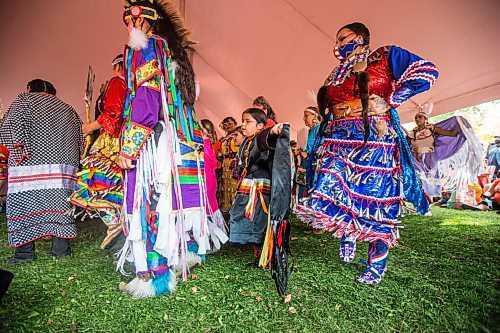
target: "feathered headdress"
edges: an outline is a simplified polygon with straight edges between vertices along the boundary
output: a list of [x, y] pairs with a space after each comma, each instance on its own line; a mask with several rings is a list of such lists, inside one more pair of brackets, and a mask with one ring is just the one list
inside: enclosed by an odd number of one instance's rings
[[180, 40], [182, 47], [187, 48], [192, 45], [197, 43], [190, 38], [190, 32], [185, 25], [184, 21], [177, 9], [173, 4], [171, 0], [126, 0], [125, 4], [124, 19], [128, 17], [134, 18], [143, 17], [155, 21], [159, 19], [164, 19], [170, 22], [178, 39]]
[[181, 40], [182, 46], [186, 48], [196, 43], [197, 42], [189, 38], [191, 33], [185, 25], [184, 19], [181, 16], [173, 4], [171, 0], [154, 0], [154, 1], [160, 9], [161, 15], [169, 18], [175, 30], [177, 37]]
[[413, 100], [411, 99], [408, 100], [413, 104], [416, 111], [416, 115], [422, 115], [427, 119], [429, 118], [433, 110], [433, 105], [435, 105], [431, 102], [426, 102], [423, 104], [419, 104]]
[[193, 105], [196, 98], [196, 87], [194, 79], [195, 75], [190, 62], [187, 49], [193, 49], [189, 47], [197, 42], [190, 39], [190, 32], [186, 27], [183, 19], [172, 2], [172, 0], [127, 0], [124, 15], [124, 19], [128, 17], [143, 17], [152, 20], [154, 33], [166, 39], [172, 56], [172, 59], [175, 63], [175, 83], [179, 85], [184, 102], [189, 105]]

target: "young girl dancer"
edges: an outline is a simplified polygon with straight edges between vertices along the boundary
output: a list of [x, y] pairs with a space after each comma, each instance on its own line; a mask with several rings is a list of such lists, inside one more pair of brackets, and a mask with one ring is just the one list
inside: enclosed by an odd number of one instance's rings
[[[273, 175], [273, 161], [276, 154], [276, 145], [285, 124], [278, 124], [265, 129], [268, 118], [263, 110], [256, 108], [250, 108], [243, 112], [241, 126], [243, 133], [246, 137], [240, 147], [238, 154], [237, 172], [239, 177], [237, 194], [230, 214], [230, 242], [242, 244], [254, 244], [254, 259], [249, 263], [249, 267], [258, 267], [263, 243], [265, 237], [271, 198], [271, 179]], [[282, 170], [280, 177], [287, 181], [290, 188], [290, 165], [288, 161], [288, 170]], [[289, 150], [289, 137], [288, 144]]]
[[[207, 214], [212, 221], [218, 228], [218, 229], [226, 231], [225, 222], [217, 201], [217, 180], [215, 172], [217, 165], [217, 159], [212, 145], [217, 139], [213, 123], [207, 119], [202, 119], [200, 122], [202, 130], [204, 149], [204, 158], [205, 180], [207, 191], [207, 195], [208, 201], [206, 205], [206, 210]], [[213, 250], [219, 250], [221, 243], [217, 244], [214, 244]], [[227, 235], [222, 235], [222, 242], [227, 241]]]

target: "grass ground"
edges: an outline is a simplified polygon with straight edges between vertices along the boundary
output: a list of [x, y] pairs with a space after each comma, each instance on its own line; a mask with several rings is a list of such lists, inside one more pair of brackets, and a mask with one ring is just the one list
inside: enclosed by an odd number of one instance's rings
[[[97, 221], [79, 223], [80, 237], [72, 243], [74, 253], [71, 258], [55, 259], [43, 257], [50, 246], [49, 242], [37, 242], [37, 260], [30, 264], [7, 266], [2, 260], [13, 252], [7, 247], [5, 222], [0, 224], [0, 267], [14, 272], [16, 276], [0, 308], [0, 332], [69, 332], [312, 332], [494, 332], [499, 330], [500, 306], [500, 217], [495, 213], [453, 211], [435, 208], [433, 217], [409, 216], [404, 219], [405, 227], [400, 245], [391, 251], [388, 273], [379, 287], [367, 287], [353, 282], [363, 269], [362, 264], [342, 265], [337, 258], [338, 241], [330, 235], [303, 235], [303, 224], [295, 220], [292, 245], [296, 266], [290, 285], [291, 302], [285, 303], [277, 296], [269, 272], [244, 267], [250, 256], [251, 249], [227, 246], [220, 252], [209, 257], [206, 264], [193, 272], [198, 277], [179, 284], [176, 294], [153, 299], [133, 299], [119, 292], [116, 287], [123, 278], [114, 271], [112, 252], [100, 251], [98, 247], [104, 234], [104, 227]], [[366, 258], [367, 245], [358, 246], [358, 258]]]

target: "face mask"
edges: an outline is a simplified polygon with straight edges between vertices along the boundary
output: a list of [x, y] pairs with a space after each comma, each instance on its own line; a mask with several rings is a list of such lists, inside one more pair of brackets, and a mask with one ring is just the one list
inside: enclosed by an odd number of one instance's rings
[[360, 44], [355, 38], [351, 41], [340, 47], [336, 46], [334, 48], [334, 55], [337, 59], [342, 60], [343, 60], [349, 57]]

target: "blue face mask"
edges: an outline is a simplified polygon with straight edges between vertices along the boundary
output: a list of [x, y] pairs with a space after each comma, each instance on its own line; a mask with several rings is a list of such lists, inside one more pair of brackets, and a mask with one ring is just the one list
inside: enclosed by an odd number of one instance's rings
[[340, 47], [336, 46], [334, 48], [334, 54], [337, 59], [342, 60], [343, 60], [349, 57], [360, 44], [359, 43], [356, 39], [356, 38], [351, 41], [347, 43]]

